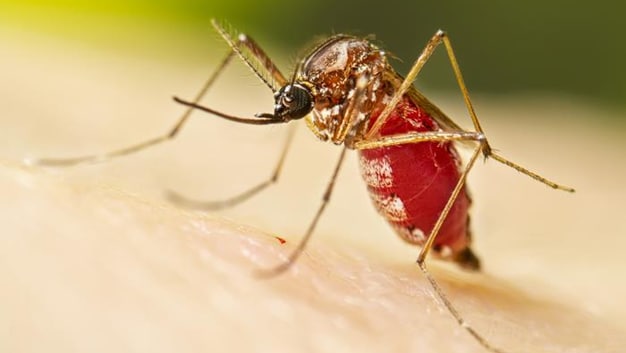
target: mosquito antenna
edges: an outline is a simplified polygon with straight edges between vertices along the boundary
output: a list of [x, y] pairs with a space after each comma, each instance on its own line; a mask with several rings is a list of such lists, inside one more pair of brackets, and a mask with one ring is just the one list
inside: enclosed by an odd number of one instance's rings
[[[270, 61], [272, 72], [267, 69], [268, 63], [266, 62], [261, 63], [259, 58], [267, 58], [264, 53], [251, 52], [251, 48], [248, 46], [243, 46], [238, 45], [238, 42], [247, 42], [252, 40], [248, 36], [242, 33], [238, 33], [232, 26], [225, 22], [220, 22], [212, 18], [211, 22], [215, 29], [219, 33], [232, 49], [266, 86], [274, 92], [276, 92], [285, 81], [284, 77], [278, 71]], [[276, 80], [281, 81], [281, 77], [283, 82], [276, 82]]]

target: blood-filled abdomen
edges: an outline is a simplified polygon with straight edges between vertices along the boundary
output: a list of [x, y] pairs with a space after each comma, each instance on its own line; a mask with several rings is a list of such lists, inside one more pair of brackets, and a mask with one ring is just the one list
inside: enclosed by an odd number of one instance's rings
[[[370, 196], [376, 208], [404, 240], [412, 244], [423, 245], [450, 196], [460, 177], [461, 161], [452, 143], [448, 142], [422, 142], [370, 149], [360, 151], [360, 164], [362, 176], [367, 184]], [[478, 261], [469, 248], [470, 243], [469, 220], [468, 211], [471, 201], [464, 187], [456, 200], [434, 242], [435, 253], [440, 257], [453, 260], [465, 267], [478, 269]], [[380, 130], [379, 136], [389, 136], [412, 132], [438, 131], [439, 127], [434, 119], [407, 96], [398, 104]], [[369, 121], [370, 127], [378, 117], [374, 116]]]

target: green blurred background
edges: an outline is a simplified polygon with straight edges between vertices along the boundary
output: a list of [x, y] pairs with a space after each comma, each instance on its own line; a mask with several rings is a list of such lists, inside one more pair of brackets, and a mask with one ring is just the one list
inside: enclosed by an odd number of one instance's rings
[[[375, 34], [377, 41], [403, 61], [395, 64], [400, 72], [405, 72], [430, 36], [439, 28], [449, 31], [471, 91], [475, 93], [504, 94], [512, 93], [535, 94], [556, 94], [623, 109], [626, 101], [626, 45], [624, 41], [626, 4], [618, 1], [598, 0], [593, 2], [553, 1], [404, 1], [396, 0], [374, 1], [262, 1], [134, 0], [98, 2], [74, 0], [44, 1], [26, 0], [17, 2], [0, 2], [0, 20], [5, 31], [9, 28], [16, 36], [23, 32], [38, 32], [130, 54], [134, 53], [157, 60], [172, 60], [182, 65], [191, 65], [223, 54], [212, 51], [220, 42], [211, 32], [209, 21], [212, 17], [229, 20], [234, 27], [253, 35], [283, 66], [294, 62], [294, 54], [317, 36], [341, 31], [364, 35]], [[454, 81], [448, 75], [448, 64], [441, 50], [421, 78], [421, 83], [436, 89], [454, 89]]]

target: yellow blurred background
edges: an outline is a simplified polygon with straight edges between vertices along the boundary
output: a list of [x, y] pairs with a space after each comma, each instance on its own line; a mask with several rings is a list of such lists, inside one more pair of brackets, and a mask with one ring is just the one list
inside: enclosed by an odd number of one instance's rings
[[[37, 32], [79, 41], [84, 44], [121, 52], [154, 55], [153, 60], [173, 60], [177, 57], [186, 59], [188, 66], [192, 60], [205, 60], [207, 49], [216, 44], [211, 39], [209, 20], [213, 18], [226, 19], [267, 45], [277, 46], [284, 53], [292, 53], [316, 36], [339, 32], [373, 35], [390, 51], [403, 61], [397, 64], [401, 70], [406, 70], [425, 42], [437, 29], [442, 28], [450, 33], [466, 75], [474, 91], [491, 93], [532, 92], [569, 94], [603, 104], [623, 106], [626, 101], [626, 74], [622, 64], [626, 61], [626, 50], [623, 44], [625, 5], [619, 1], [607, 0], [574, 3], [567, 0], [494, 3], [490, 1], [451, 1], [441, 2], [389, 0], [385, 1], [333, 1], [329, 0], [296, 2], [281, 0], [263, 2], [249, 1], [196, 1], [141, 0], [96, 2], [84, 1], [4, 1], [0, 2], [0, 21], [17, 35], [21, 32]], [[453, 88], [452, 81], [440, 79], [447, 68], [446, 60], [435, 60], [420, 80], [433, 87]]]

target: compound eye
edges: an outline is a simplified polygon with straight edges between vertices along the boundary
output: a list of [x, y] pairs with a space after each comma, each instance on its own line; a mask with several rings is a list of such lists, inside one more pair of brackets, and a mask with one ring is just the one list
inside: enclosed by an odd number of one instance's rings
[[309, 89], [299, 84], [292, 84], [286, 86], [281, 89], [276, 108], [275, 114], [282, 117], [287, 120], [294, 120], [302, 118], [308, 114], [313, 109], [313, 97]]
[[293, 99], [290, 93], [287, 93], [281, 96], [281, 104], [288, 108], [290, 107], [293, 100]]

